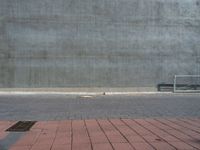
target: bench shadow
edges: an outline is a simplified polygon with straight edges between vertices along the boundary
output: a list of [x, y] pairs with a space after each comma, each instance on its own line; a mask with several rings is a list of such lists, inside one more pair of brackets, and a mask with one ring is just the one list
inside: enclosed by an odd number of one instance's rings
[[173, 84], [172, 84], [161, 83], [157, 85], [157, 90], [161, 92], [172, 92], [173, 90]]

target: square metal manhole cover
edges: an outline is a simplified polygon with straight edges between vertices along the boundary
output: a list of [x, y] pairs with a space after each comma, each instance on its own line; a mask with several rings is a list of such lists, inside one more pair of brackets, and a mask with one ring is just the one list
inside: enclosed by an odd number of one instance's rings
[[5, 131], [14, 132], [23, 132], [31, 130], [29, 129], [38, 121], [18, 121], [17, 123], [13, 125], [9, 128]]

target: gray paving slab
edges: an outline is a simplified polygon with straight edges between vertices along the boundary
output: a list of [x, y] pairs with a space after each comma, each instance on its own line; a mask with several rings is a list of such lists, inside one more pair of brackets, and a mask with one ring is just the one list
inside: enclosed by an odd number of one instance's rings
[[200, 117], [200, 94], [142, 94], [140, 95], [126, 95], [104, 96], [82, 97], [74, 95], [0, 95], [0, 120], [52, 120], [75, 119], [84, 119], [107, 118], [132, 118], [165, 117]]

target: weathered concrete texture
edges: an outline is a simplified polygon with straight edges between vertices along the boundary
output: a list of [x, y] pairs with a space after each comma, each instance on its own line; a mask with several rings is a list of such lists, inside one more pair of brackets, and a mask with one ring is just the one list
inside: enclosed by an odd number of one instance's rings
[[172, 83], [174, 74], [200, 74], [200, 0], [96, 0], [12, 0], [0, 0], [0, 87], [4, 88], [11, 87], [117, 87], [155, 87], [160, 83]]

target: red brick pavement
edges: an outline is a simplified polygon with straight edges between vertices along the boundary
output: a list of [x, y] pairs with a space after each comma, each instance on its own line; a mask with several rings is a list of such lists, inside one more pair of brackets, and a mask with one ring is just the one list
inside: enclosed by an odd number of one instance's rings
[[[78, 120], [56, 121], [42, 121], [38, 122], [32, 127], [30, 131], [23, 136], [11, 146], [10, 150], [156, 150], [189, 150], [200, 149], [200, 119], [196, 118], [188, 118], [186, 119], [111, 119], [99, 120], [101, 119], [93, 120]], [[4, 139], [8, 133], [4, 130], [15, 122], [4, 121], [0, 121], [0, 140]]]

